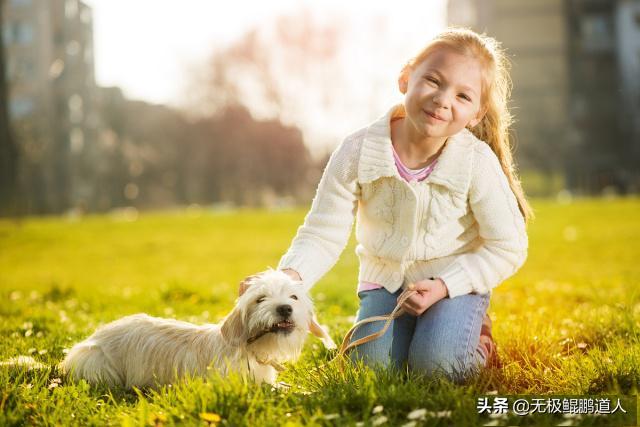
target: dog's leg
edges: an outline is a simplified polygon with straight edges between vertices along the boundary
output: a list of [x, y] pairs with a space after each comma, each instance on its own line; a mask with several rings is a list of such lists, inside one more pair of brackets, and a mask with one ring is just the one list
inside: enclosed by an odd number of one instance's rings
[[250, 372], [250, 376], [255, 382], [259, 383], [263, 382], [272, 385], [276, 383], [277, 376], [277, 372], [272, 366], [265, 364], [258, 363], [252, 356], [249, 361]]
[[336, 349], [337, 347], [335, 343], [331, 337], [323, 327], [319, 323], [314, 313], [309, 324], [309, 329], [312, 334], [321, 339], [322, 342], [327, 349]]
[[103, 383], [112, 386], [124, 386], [124, 380], [121, 375], [100, 347], [96, 345], [85, 343], [80, 343], [72, 348], [60, 365], [63, 371], [76, 380], [84, 379], [93, 384], [98, 384]]

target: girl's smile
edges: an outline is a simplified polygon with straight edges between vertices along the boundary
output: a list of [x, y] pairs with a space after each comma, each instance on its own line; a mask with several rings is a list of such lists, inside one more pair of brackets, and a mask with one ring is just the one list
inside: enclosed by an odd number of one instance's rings
[[437, 122], [440, 121], [445, 121], [445, 119], [439, 116], [432, 112], [425, 110], [424, 111], [426, 115], [427, 113], [427, 116]]

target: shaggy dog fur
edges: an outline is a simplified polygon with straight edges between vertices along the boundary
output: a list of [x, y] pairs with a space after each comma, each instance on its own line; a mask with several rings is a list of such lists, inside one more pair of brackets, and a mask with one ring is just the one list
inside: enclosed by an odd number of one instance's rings
[[308, 331], [320, 336], [327, 347], [336, 347], [330, 337], [315, 321], [311, 301], [305, 288], [280, 271], [270, 270], [251, 279], [251, 284], [245, 293], [240, 296], [234, 309], [220, 324], [196, 325], [178, 320], [157, 318], [142, 314], [128, 316], [103, 326], [87, 339], [75, 345], [61, 363], [62, 370], [75, 379], [85, 379], [91, 383], [104, 383], [110, 386], [135, 387], [153, 386], [171, 383], [184, 376], [206, 376], [208, 368], [214, 369], [224, 375], [231, 371], [240, 372], [259, 382], [275, 383], [280, 362], [296, 360], [300, 353]]

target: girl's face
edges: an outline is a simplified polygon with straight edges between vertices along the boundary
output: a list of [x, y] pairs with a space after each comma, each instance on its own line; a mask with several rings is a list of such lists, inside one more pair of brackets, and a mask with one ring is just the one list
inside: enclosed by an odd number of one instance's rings
[[447, 47], [438, 47], [421, 62], [401, 75], [399, 81], [400, 90], [405, 96], [404, 102], [407, 118], [412, 129], [421, 137], [448, 137], [454, 135], [468, 125], [472, 127], [479, 123], [484, 114], [481, 107], [482, 73], [481, 64], [475, 59], [461, 54]]

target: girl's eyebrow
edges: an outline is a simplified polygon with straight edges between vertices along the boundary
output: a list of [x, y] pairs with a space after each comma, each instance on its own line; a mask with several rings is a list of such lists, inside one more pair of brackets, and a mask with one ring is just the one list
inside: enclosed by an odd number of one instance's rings
[[[434, 68], [430, 68], [425, 71], [430, 72], [436, 74], [442, 79], [446, 81], [447, 80], [442, 73], [438, 70]], [[471, 86], [467, 85], [460, 85], [459, 87], [464, 90], [471, 92], [476, 95], [476, 92]]]

